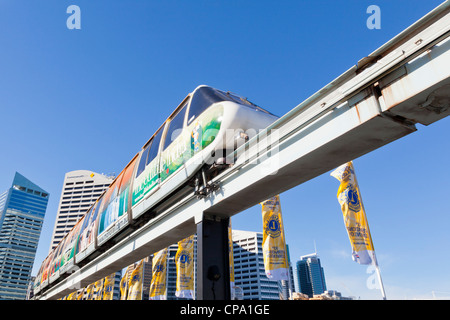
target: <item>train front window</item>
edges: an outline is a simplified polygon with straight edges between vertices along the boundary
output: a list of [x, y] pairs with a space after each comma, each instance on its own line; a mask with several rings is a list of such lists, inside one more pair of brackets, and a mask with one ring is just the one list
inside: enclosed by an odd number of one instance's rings
[[204, 86], [206, 87], [201, 87], [196, 90], [193, 95], [192, 100], [189, 111], [187, 125], [191, 124], [200, 114], [213, 104], [218, 102], [225, 101], [231, 101], [251, 108], [256, 111], [260, 111], [268, 114], [272, 114], [271, 113], [263, 109], [244, 98], [229, 92], [225, 92], [208, 87]]
[[187, 103], [185, 103], [185, 105], [181, 108], [179, 112], [172, 117], [169, 122], [167, 132], [165, 138], [164, 146], [163, 150], [165, 150], [171, 143], [173, 141], [181, 134], [183, 127], [186, 108]]
[[193, 95], [189, 111], [187, 126], [204, 111], [213, 104], [217, 102], [229, 100], [223, 93], [212, 88], [208, 87], [199, 87]]

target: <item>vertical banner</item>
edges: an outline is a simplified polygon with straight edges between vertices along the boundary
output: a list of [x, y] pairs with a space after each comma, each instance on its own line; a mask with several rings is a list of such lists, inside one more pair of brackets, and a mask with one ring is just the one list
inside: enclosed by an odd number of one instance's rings
[[132, 272], [130, 276], [129, 283], [128, 287], [129, 285], [127, 300], [142, 300], [143, 286], [143, 260], [140, 260]]
[[94, 288], [94, 283], [90, 284], [86, 287], [86, 300], [93, 300]]
[[121, 292], [120, 300], [127, 300], [128, 294], [128, 290], [129, 282], [132, 271], [134, 268], [134, 264], [132, 264], [128, 266], [121, 279], [120, 284], [120, 294]]
[[376, 266], [381, 288], [383, 298], [385, 299], [385, 295], [377, 262], [370, 232], [355, 173], [353, 164], [351, 161], [340, 166], [331, 173], [332, 176], [340, 181], [340, 185], [338, 189], [337, 196], [343, 215], [345, 225], [352, 248], [352, 259], [362, 265], [372, 265]]
[[93, 300], [102, 300], [103, 296], [103, 280], [105, 279], [103, 279], [96, 281], [94, 284], [94, 289]]
[[377, 264], [372, 241], [360, 195], [359, 188], [356, 179], [354, 168], [352, 162], [342, 165], [332, 172], [330, 175], [339, 180], [340, 184], [337, 195], [338, 200], [341, 206], [345, 225], [348, 234], [352, 249], [352, 256], [353, 260], [362, 265]]
[[77, 300], [77, 291], [71, 293], [67, 296], [66, 300]]
[[288, 280], [288, 269], [287, 256], [284, 231], [279, 197], [278, 195], [261, 203], [262, 207], [263, 229], [263, 244], [262, 244], [264, 263], [266, 275], [270, 280]]
[[229, 219], [228, 234], [229, 254], [229, 258], [230, 278], [230, 292], [231, 300], [235, 300], [235, 288], [234, 267], [234, 259], [233, 246], [232, 233], [231, 218]]
[[194, 291], [194, 235], [178, 242], [178, 249], [175, 256], [177, 278], [176, 279], [176, 289], [175, 296], [181, 298], [186, 298], [193, 299]]
[[112, 274], [104, 278], [103, 298], [103, 300], [113, 300], [114, 287], [115, 281], [115, 273], [112, 273]]
[[166, 270], [167, 264], [167, 255], [168, 251], [166, 247], [165, 249], [161, 250], [154, 254], [152, 268], [152, 279], [150, 288], [149, 299], [152, 300], [166, 300], [167, 298], [166, 273], [167, 274]]
[[77, 291], [77, 295], [76, 300], [83, 300], [86, 290], [86, 288], [83, 288]]

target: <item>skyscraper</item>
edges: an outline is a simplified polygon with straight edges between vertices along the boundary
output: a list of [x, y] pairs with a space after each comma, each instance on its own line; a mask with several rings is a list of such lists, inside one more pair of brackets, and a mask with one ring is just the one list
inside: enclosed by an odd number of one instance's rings
[[37, 247], [46, 210], [49, 196], [47, 192], [20, 174], [16, 172], [11, 188], [0, 195], [0, 300], [24, 300], [26, 296]]
[[324, 293], [327, 289], [325, 279], [324, 272], [319, 259], [317, 253], [309, 254], [310, 255], [301, 256], [299, 261], [297, 261], [297, 274], [298, 288], [300, 292], [306, 294], [310, 297]]
[[73, 227], [76, 223], [86, 212], [102, 193], [114, 180], [114, 176], [108, 176], [90, 171], [86, 170], [77, 170], [66, 173], [65, 176], [55, 223], [51, 242], [50, 251], [56, 247], [63, 238]]
[[[264, 266], [262, 246], [263, 236], [261, 232], [257, 232], [234, 230], [232, 231], [233, 243], [234, 271], [235, 281], [235, 286], [239, 287], [242, 291], [244, 300], [279, 300], [288, 290], [282, 286], [288, 284], [284, 282], [269, 280], [266, 275]], [[292, 278], [289, 282], [292, 283]]]

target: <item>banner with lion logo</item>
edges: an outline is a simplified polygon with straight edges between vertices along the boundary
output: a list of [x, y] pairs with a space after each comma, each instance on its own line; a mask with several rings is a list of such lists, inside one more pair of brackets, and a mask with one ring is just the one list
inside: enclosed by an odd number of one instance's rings
[[262, 246], [264, 263], [266, 275], [270, 280], [288, 280], [288, 271], [287, 254], [285, 240], [284, 229], [282, 220], [280, 200], [278, 195], [261, 203], [262, 207], [263, 229], [263, 241]]
[[152, 268], [153, 269], [149, 297], [150, 300], [167, 300], [167, 282], [166, 284], [167, 276], [167, 261], [168, 249], [166, 248], [161, 250], [154, 254], [152, 262], [153, 263]]
[[176, 268], [177, 273], [176, 284], [176, 289], [175, 296], [179, 298], [184, 298], [193, 299], [194, 291], [194, 235], [178, 242], [178, 249], [175, 256]]
[[330, 174], [341, 182], [338, 190], [337, 197], [343, 213], [344, 221], [352, 248], [352, 256], [353, 260], [362, 265], [377, 265], [374, 249], [370, 232], [358, 185], [356, 178], [354, 167], [352, 162], [347, 162], [336, 169]]

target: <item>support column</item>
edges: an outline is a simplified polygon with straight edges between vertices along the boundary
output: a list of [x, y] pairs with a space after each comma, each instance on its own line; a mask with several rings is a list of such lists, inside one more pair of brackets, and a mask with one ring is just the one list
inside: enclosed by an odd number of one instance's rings
[[197, 289], [196, 300], [231, 300], [230, 289], [230, 277], [228, 235], [229, 218], [225, 218], [221, 219], [204, 216], [202, 221], [197, 224]]

